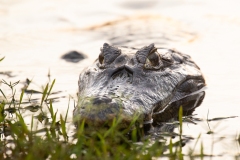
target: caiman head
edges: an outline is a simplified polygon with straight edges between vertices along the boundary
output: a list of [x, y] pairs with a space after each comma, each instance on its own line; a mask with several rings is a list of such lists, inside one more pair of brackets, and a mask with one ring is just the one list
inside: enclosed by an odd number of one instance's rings
[[151, 124], [156, 125], [161, 122], [165, 122], [178, 115], [179, 106], [182, 106], [184, 114], [190, 114], [194, 109], [200, 105], [204, 97], [205, 93], [202, 89], [205, 85], [205, 81], [199, 67], [191, 60], [190, 56], [181, 53], [174, 50], [161, 48], [155, 48], [154, 43], [140, 49], [124, 47], [116, 47], [105, 43], [102, 48], [98, 58], [93, 65], [87, 68], [80, 74], [79, 81], [79, 95], [77, 105], [73, 112], [74, 121], [77, 123], [84, 121], [87, 126], [100, 127], [107, 124], [110, 125], [114, 118], [121, 117], [122, 120], [121, 127], [127, 127], [136, 115], [140, 123], [145, 124]]

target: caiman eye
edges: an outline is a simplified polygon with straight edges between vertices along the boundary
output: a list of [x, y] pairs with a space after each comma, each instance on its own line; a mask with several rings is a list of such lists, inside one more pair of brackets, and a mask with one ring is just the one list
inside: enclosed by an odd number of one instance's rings
[[161, 66], [161, 62], [159, 54], [157, 51], [157, 48], [153, 48], [149, 53], [147, 57], [146, 56], [146, 61], [144, 65], [145, 68], [148, 69], [159, 69]]
[[102, 64], [104, 64], [104, 56], [101, 54], [100, 53], [98, 60], [99, 58], [99, 63]]
[[101, 53], [100, 53], [98, 58], [99, 62], [99, 63], [100, 66], [98, 67], [102, 68], [106, 67], [106, 66], [111, 64], [121, 53], [121, 50], [116, 47], [110, 45], [106, 43], [104, 43], [103, 48], [99, 49], [101, 50]]

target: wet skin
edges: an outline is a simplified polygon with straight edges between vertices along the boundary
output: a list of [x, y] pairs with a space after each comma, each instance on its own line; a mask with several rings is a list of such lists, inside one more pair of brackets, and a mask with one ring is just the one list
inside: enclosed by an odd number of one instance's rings
[[180, 106], [182, 106], [184, 115], [191, 114], [195, 108], [199, 106], [204, 98], [205, 94], [202, 90], [205, 85], [205, 81], [199, 67], [191, 60], [190, 56], [186, 55], [174, 50], [162, 48], [155, 48], [154, 43], [140, 49], [125, 47], [116, 47], [105, 43], [102, 48], [98, 58], [93, 65], [87, 68], [80, 74], [79, 81], [79, 94], [78, 103], [73, 112], [74, 120], [76, 124], [80, 123], [84, 120], [88, 126], [99, 127], [107, 124], [110, 125], [113, 119], [120, 116], [122, 120], [121, 127], [127, 127], [133, 119], [134, 115], [138, 117], [138, 121], [142, 124], [149, 124], [155, 126], [162, 122], [165, 122], [172, 118], [176, 117]]

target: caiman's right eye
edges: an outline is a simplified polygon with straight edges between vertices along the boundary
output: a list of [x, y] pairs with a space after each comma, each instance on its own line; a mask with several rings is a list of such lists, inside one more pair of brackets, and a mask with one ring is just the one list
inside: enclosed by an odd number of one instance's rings
[[139, 64], [143, 66], [143, 68], [152, 70], [156, 70], [160, 69], [163, 65], [162, 60], [161, 62], [161, 58], [158, 52], [157, 53], [157, 48], [155, 48], [153, 43], [148, 46], [146, 46], [140, 49], [136, 52], [136, 59], [138, 60]]
[[160, 65], [159, 64], [159, 58], [160, 60], [159, 55], [157, 51], [157, 48], [155, 48], [151, 51], [150, 52], [147, 57], [146, 60], [145, 65], [156, 66]]
[[157, 53], [157, 48], [153, 48], [149, 53], [146, 58], [146, 61], [144, 65], [144, 68], [149, 69], [160, 69], [160, 68], [162, 65], [161, 58], [158, 52]]

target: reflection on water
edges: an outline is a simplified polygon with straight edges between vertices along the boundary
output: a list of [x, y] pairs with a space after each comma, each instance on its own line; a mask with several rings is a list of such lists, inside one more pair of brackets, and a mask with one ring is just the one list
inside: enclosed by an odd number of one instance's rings
[[192, 41], [196, 38], [196, 34], [192, 32], [189, 28], [176, 21], [159, 16], [139, 16], [135, 17], [129, 17], [116, 22], [113, 22], [107, 25], [99, 26], [93, 29], [91, 27], [89, 30], [97, 32], [98, 37], [105, 38], [110, 44], [118, 46], [129, 46], [133, 47], [140, 48], [148, 44], [154, 43], [156, 46], [163, 47], [173, 47], [172, 44], [177, 43], [186, 43]]
[[[239, 144], [234, 140], [240, 129], [239, 117], [214, 121], [206, 121], [218, 117], [224, 117], [239, 116], [240, 110], [240, 101], [238, 92], [240, 89], [238, 72], [240, 74], [239, 60], [240, 22], [239, 2], [235, 0], [228, 3], [224, 1], [179, 1], [175, 0], [154, 2], [146, 7], [138, 7], [132, 2], [106, 1], [106, 5], [100, 6], [91, 1], [74, 1], [70, 3], [62, 0], [45, 1], [41, 2], [25, 0], [20, 1], [0, 1], [0, 58], [6, 56], [0, 64], [0, 78], [13, 82], [20, 80], [17, 91], [21, 90], [27, 78], [32, 81], [28, 89], [42, 92], [46, 83], [49, 82], [49, 72], [51, 80], [57, 79], [52, 92], [62, 91], [51, 98], [59, 97], [54, 105], [60, 113], [66, 112], [69, 96], [76, 100], [78, 76], [82, 69], [92, 63], [99, 53], [99, 47], [105, 42], [118, 45], [129, 45], [133, 47], [144, 44], [145, 39], [153, 39], [156, 44], [166, 47], [170, 47], [191, 55], [205, 75], [208, 84], [207, 95], [202, 105], [194, 112], [198, 118], [203, 119], [196, 124], [188, 122], [183, 125], [183, 133], [196, 139], [201, 133], [201, 138], [206, 154], [224, 155], [216, 158], [228, 158], [240, 153]], [[73, 50], [86, 54], [87, 58], [77, 63], [70, 63], [59, 58], [64, 54]], [[40, 99], [40, 95], [32, 94], [32, 99]], [[34, 106], [29, 108], [35, 110], [37, 105], [29, 104], [25, 107]], [[7, 92], [6, 87], [1, 83], [0, 88]], [[71, 102], [69, 114], [73, 109], [73, 100]], [[194, 146], [194, 141], [189, 141], [188, 146]], [[188, 147], [186, 146], [184, 151], [188, 153]], [[200, 144], [195, 149], [200, 151]], [[139, 6], [147, 2], [143, 1]], [[24, 100], [30, 98], [26, 96]]]

